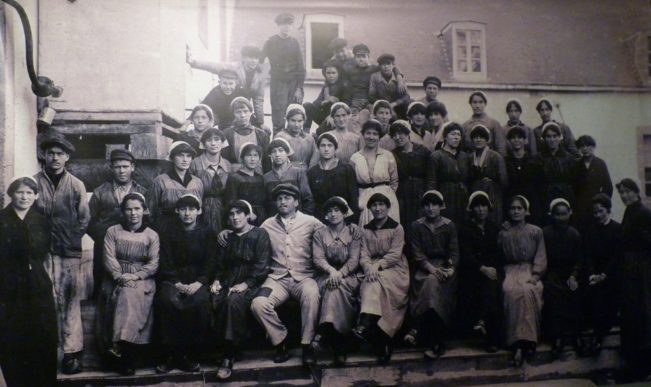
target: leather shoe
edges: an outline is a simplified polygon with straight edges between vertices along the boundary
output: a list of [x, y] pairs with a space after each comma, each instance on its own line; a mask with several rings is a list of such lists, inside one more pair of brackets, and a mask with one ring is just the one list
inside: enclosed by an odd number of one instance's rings
[[173, 357], [171, 357], [171, 356], [164, 360], [166, 361], [160, 363], [156, 366], [155, 370], [157, 374], [165, 374], [171, 371], [174, 367]]
[[220, 380], [224, 380], [228, 379], [231, 375], [234, 362], [232, 358], [224, 358], [217, 372], [217, 376]]
[[274, 363], [283, 363], [287, 361], [291, 356], [286, 346], [284, 340], [283, 342], [276, 346], [276, 352], [273, 358]]
[[177, 365], [179, 369], [185, 372], [196, 372], [200, 371], [200, 365], [199, 363], [195, 361], [190, 359], [187, 355], [183, 355], [179, 360]]
[[64, 355], [64, 359], [62, 363], [62, 372], [69, 375], [74, 374], [81, 373], [83, 369], [82, 363], [78, 358], [74, 356], [66, 357]]
[[390, 344], [384, 344], [379, 348], [378, 359], [378, 363], [382, 365], [383, 364], [387, 364], [390, 360], [392, 355], [393, 349], [392, 345]]
[[308, 366], [316, 364], [316, 357], [314, 352], [312, 348], [308, 345], [304, 345], [303, 347], [302, 354], [302, 363], [304, 366]]
[[366, 327], [363, 325], [359, 325], [353, 329], [352, 332], [354, 336], [358, 339], [362, 341], [366, 341]]

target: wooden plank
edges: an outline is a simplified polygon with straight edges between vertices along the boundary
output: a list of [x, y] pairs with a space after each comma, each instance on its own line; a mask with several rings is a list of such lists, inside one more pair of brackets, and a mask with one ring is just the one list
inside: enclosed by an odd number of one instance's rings
[[160, 127], [153, 122], [146, 124], [116, 123], [107, 124], [85, 123], [80, 123], [54, 122], [53, 127], [65, 134], [101, 135], [109, 135], [122, 134], [127, 135], [143, 133], [160, 133]]
[[140, 122], [144, 121], [148, 122], [153, 121], [162, 121], [162, 112], [155, 110], [143, 111], [139, 111], [103, 111], [99, 112], [81, 111], [57, 111], [54, 122], [61, 121], [129, 121]]

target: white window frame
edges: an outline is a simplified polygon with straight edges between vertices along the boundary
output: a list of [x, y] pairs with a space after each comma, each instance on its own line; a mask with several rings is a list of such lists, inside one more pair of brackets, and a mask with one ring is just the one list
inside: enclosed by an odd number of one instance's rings
[[647, 60], [646, 65], [647, 63], [646, 70], [646, 79], [651, 79], [651, 32], [647, 32], [645, 35], [646, 39], [645, 43], [647, 52], [646, 58]]
[[331, 14], [307, 14], [304, 19], [305, 37], [305, 65], [308, 78], [314, 79], [318, 79], [322, 78], [321, 68], [311, 68], [312, 58], [312, 23], [330, 23], [338, 25], [338, 35], [340, 38], [344, 38], [344, 16]]
[[[452, 36], [452, 60], [453, 78], [460, 80], [487, 80], [486, 40], [485, 24], [477, 22], [463, 21], [465, 22], [454, 22], [450, 25]], [[480, 58], [481, 68], [481, 72], [463, 72], [458, 70], [457, 63], [460, 58], [458, 58], [457, 43], [457, 30], [463, 30], [467, 31], [472, 30], [479, 30], [481, 34]], [[468, 63], [468, 68], [471, 68], [472, 61], [470, 52], [469, 51], [466, 59]], [[469, 39], [468, 34], [466, 39]]]

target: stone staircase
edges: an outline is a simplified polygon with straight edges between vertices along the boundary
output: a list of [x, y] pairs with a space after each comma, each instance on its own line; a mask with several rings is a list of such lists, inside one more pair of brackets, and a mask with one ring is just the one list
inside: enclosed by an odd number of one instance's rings
[[[82, 309], [85, 337], [84, 372], [76, 375], [59, 375], [59, 386], [104, 386], [181, 385], [185, 386], [220, 385], [231, 386], [283, 385], [302, 386], [311, 385], [334, 386], [389, 386], [472, 385], [492, 383], [517, 383], [558, 379], [583, 378], [602, 384], [612, 381], [612, 373], [620, 367], [619, 346], [619, 337], [617, 329], [605, 339], [603, 349], [599, 356], [594, 358], [570, 358], [552, 361], [550, 345], [542, 343], [531, 362], [518, 369], [511, 367], [509, 351], [500, 351], [490, 354], [478, 348], [476, 342], [466, 340], [449, 342], [447, 354], [434, 362], [425, 360], [421, 349], [400, 347], [396, 350], [390, 363], [383, 366], [377, 365], [375, 356], [369, 356], [367, 350], [351, 354], [344, 368], [330, 368], [331, 357], [328, 353], [320, 354], [317, 365], [309, 369], [302, 367], [299, 348], [293, 351], [294, 356], [286, 363], [276, 364], [271, 361], [272, 351], [265, 341], [261, 346], [268, 349], [244, 351], [241, 361], [236, 362], [232, 376], [228, 383], [218, 383], [215, 362], [210, 359], [203, 360], [201, 372], [187, 373], [176, 370], [166, 375], [157, 375], [151, 362], [138, 370], [135, 376], [123, 377], [116, 373], [101, 370], [92, 332], [94, 328], [95, 308], [91, 302], [85, 302]], [[262, 329], [255, 325], [253, 329]]]

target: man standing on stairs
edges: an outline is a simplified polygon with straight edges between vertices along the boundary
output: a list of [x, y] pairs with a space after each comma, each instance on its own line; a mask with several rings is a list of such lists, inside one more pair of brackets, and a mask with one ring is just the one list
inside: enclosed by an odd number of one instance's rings
[[60, 344], [63, 348], [62, 373], [74, 374], [82, 371], [81, 355], [83, 348], [83, 334], [80, 303], [81, 299], [81, 261], [82, 251], [81, 240], [89, 224], [90, 216], [85, 186], [78, 178], [67, 172], [65, 166], [75, 148], [67, 139], [60, 135], [55, 135], [43, 141], [40, 146], [45, 153], [45, 165], [42, 171], [35, 175], [39, 190], [39, 194], [36, 204], [37, 210], [49, 219], [52, 229], [50, 252], [45, 265], [53, 284], [59, 331]]
[[120, 205], [124, 197], [129, 193], [136, 192], [141, 193], [147, 197], [145, 188], [133, 180], [133, 174], [135, 170], [135, 158], [127, 149], [114, 149], [110, 155], [109, 167], [111, 171], [111, 179], [95, 189], [89, 203], [91, 219], [88, 228], [88, 235], [94, 240], [93, 271], [94, 296], [98, 295], [104, 271], [102, 262], [104, 241], [105, 234], [108, 228], [121, 222], [123, 217]]

